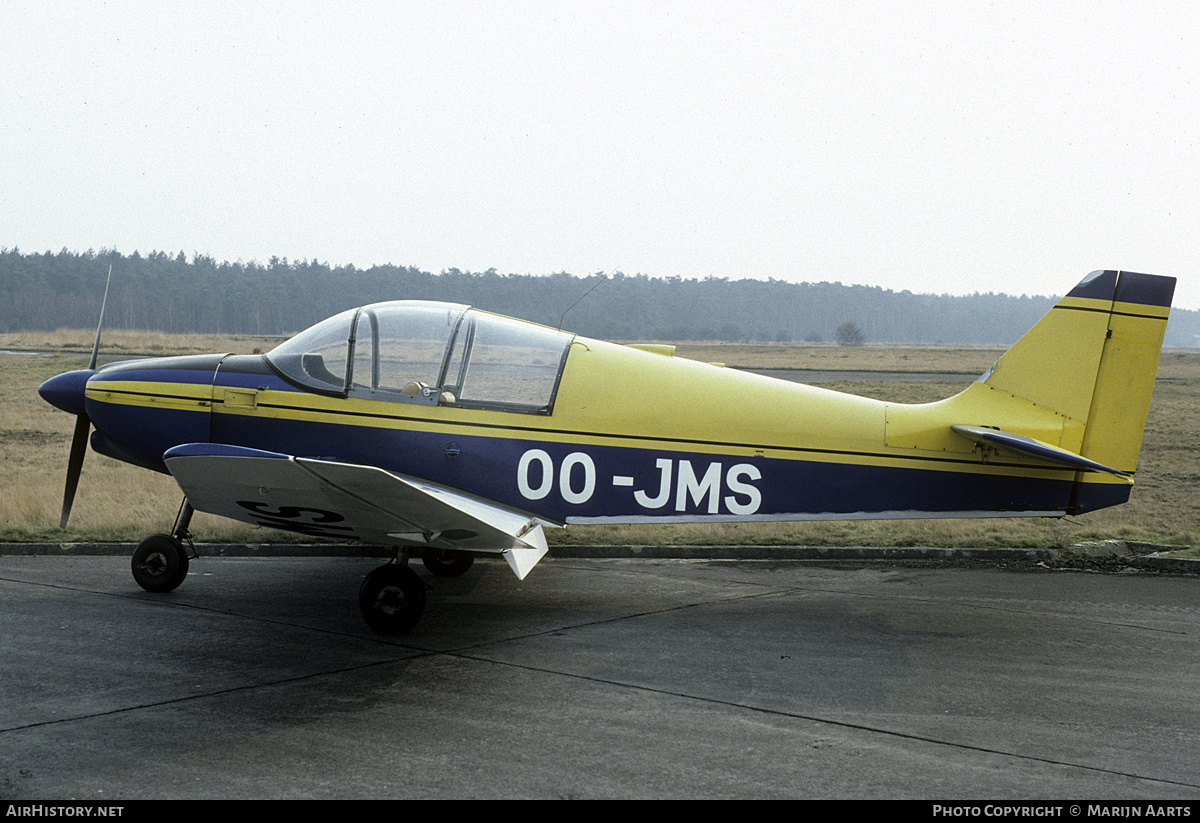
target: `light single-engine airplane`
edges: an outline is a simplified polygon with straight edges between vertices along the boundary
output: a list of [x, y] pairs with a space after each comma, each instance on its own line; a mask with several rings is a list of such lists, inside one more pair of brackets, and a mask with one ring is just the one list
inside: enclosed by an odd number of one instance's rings
[[366, 575], [359, 601], [368, 625], [385, 634], [411, 631], [425, 607], [425, 584], [406, 562], [416, 553], [434, 575], [462, 574], [478, 552], [499, 552], [522, 579], [547, 551], [543, 528], [592, 523], [1070, 515], [1123, 503], [1130, 495], [1175, 279], [1129, 272], [1097, 271], [1085, 278], [970, 387], [945, 401], [915, 405], [878, 401], [674, 357], [671, 345], [615, 345], [453, 304], [398, 300], [345, 311], [306, 330], [265, 355], [201, 355], [120, 362], [74, 371], [50, 379], [39, 390], [48, 403], [78, 416], [62, 516], [65, 527], [90, 430], [95, 452], [173, 476], [186, 496], [171, 534], [147, 537], [132, 557], [134, 577], [147, 591], [173, 591], [188, 573], [192, 510], [311, 535], [395, 546], [394, 560]]

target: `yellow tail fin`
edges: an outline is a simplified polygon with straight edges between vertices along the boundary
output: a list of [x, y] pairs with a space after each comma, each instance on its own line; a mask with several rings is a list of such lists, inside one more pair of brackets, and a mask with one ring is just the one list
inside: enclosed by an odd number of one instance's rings
[[1174, 278], [1128, 272], [1096, 271], [1083, 280], [1004, 355], [980, 381], [988, 387], [1060, 414], [1064, 419], [1061, 446], [1088, 459], [1129, 474], [1135, 471], [1175, 282]]

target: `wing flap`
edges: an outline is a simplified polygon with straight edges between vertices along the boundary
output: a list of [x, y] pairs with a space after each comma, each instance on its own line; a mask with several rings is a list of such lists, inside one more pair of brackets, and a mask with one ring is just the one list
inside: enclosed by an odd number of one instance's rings
[[[541, 521], [528, 515], [416, 477], [389, 472], [374, 467], [293, 457], [297, 464], [334, 487], [361, 500], [373, 500], [384, 494], [389, 510], [403, 512], [407, 521], [418, 522], [425, 535], [424, 544], [436, 547], [501, 553], [521, 580], [546, 553], [547, 549]], [[409, 535], [391, 534], [394, 539]]]
[[163, 459], [194, 508], [240, 521], [322, 537], [359, 540], [387, 545], [413, 545], [503, 554], [515, 574], [522, 579], [547, 551], [543, 522], [527, 514], [419, 478], [392, 473], [376, 467], [305, 458], [247, 448], [204, 444], [189, 444], [168, 450]]

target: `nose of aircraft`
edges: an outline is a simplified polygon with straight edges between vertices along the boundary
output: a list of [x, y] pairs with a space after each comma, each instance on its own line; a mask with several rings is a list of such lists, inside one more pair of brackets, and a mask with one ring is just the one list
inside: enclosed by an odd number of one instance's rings
[[96, 373], [96, 369], [83, 369], [60, 374], [48, 380], [39, 387], [38, 392], [44, 400], [57, 408], [72, 414], [79, 415], [84, 414], [85, 387], [89, 378]]

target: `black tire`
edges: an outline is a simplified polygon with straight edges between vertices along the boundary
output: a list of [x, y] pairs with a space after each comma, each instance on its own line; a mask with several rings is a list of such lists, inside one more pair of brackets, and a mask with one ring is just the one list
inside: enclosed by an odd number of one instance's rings
[[160, 593], [174, 591], [184, 580], [188, 574], [189, 559], [182, 546], [171, 536], [159, 534], [148, 537], [139, 544], [132, 558], [131, 565], [134, 580], [146, 591]]
[[422, 555], [422, 561], [426, 569], [436, 577], [456, 577], [464, 574], [472, 567], [474, 560], [474, 555], [465, 551], [446, 549], [427, 549]]
[[425, 585], [413, 570], [406, 566], [390, 564], [377, 568], [368, 574], [360, 587], [359, 600], [364, 619], [373, 630], [381, 634], [406, 634], [414, 628], [423, 613], [426, 599]]

